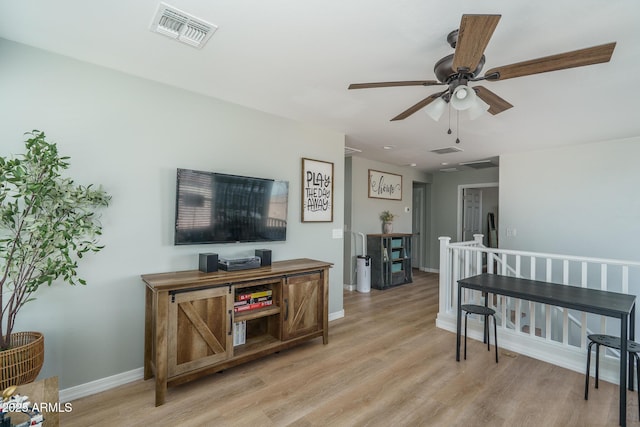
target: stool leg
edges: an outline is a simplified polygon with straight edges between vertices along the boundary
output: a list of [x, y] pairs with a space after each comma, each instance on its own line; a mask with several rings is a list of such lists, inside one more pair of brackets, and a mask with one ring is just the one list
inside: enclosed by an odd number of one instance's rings
[[[640, 380], [640, 355], [639, 357], [637, 352], [632, 354], [636, 357], [633, 358], [636, 359], [636, 372], [638, 380], [639, 382]], [[640, 419], [640, 385], [638, 385], [638, 419]]]
[[588, 346], [587, 362], [586, 367], [585, 391], [585, 400], [588, 400], [589, 376], [590, 378], [590, 363], [592, 348], [594, 342], [590, 342]]
[[494, 326], [494, 343], [495, 349], [496, 363], [498, 363], [498, 351], [497, 332], [497, 325], [495, 316], [492, 315]]
[[464, 356], [464, 360], [468, 359], [467, 358], [467, 330], [468, 316], [468, 312], [466, 312], [465, 315], [465, 339]]
[[484, 318], [484, 326], [483, 343], [487, 343], [488, 347], [488, 351], [490, 351], [489, 344], [489, 340], [488, 333], [489, 331], [487, 322], [488, 320], [488, 315], [485, 315]]
[[484, 331], [488, 351], [490, 351], [490, 347], [489, 330], [489, 315], [486, 315], [484, 319], [484, 324], [485, 322], [484, 329], [485, 333]]
[[595, 388], [598, 388], [599, 374], [599, 350], [600, 344], [597, 344], [596, 342], [596, 359], [595, 378]]

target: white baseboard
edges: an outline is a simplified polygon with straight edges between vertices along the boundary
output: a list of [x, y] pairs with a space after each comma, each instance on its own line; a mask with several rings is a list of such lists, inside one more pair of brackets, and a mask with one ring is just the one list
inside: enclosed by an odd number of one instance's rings
[[114, 388], [143, 378], [144, 376], [144, 369], [141, 367], [132, 370], [76, 386], [61, 390], [60, 389], [59, 396], [60, 402], [65, 403], [79, 398], [84, 397]]
[[[132, 370], [72, 387], [66, 389], [60, 390], [59, 395], [60, 402], [64, 403], [95, 394], [104, 391], [135, 381], [142, 379], [144, 376], [144, 369], [141, 367]], [[344, 309], [330, 314], [329, 313], [328, 320], [331, 321], [345, 317]]]
[[418, 270], [429, 273], [439, 273], [439, 269], [430, 268], [422, 267]]
[[344, 309], [341, 310], [333, 313], [329, 313], [328, 320], [331, 321], [339, 319], [344, 317], [345, 315]]

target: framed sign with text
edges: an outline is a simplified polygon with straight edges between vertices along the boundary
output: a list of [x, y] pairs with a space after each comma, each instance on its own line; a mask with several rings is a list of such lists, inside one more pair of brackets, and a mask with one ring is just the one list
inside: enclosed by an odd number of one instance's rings
[[334, 164], [331, 162], [327, 162], [305, 158], [302, 158], [302, 175], [301, 216], [301, 222], [333, 222], [333, 182]]
[[402, 200], [402, 175], [385, 172], [369, 169], [368, 186], [369, 186], [368, 195], [369, 198], [376, 198], [392, 200]]

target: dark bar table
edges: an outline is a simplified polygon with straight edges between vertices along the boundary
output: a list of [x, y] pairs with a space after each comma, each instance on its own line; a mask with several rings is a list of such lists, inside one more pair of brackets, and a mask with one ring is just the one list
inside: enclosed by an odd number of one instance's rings
[[619, 388], [620, 392], [619, 405], [620, 426], [626, 426], [626, 401], [627, 371], [629, 378], [629, 389], [633, 391], [633, 377], [632, 360], [628, 359], [627, 346], [627, 340], [633, 340], [635, 332], [635, 296], [613, 292], [552, 283], [541, 281], [485, 273], [464, 279], [458, 280], [456, 361], [460, 360], [462, 288], [466, 288], [488, 293], [500, 295], [572, 309], [602, 315], [613, 318], [620, 319], [620, 371]]

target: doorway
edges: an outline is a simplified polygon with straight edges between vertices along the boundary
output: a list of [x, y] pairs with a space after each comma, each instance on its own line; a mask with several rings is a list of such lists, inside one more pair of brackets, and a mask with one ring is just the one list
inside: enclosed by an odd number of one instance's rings
[[490, 230], [487, 219], [489, 214], [493, 214], [493, 226], [497, 228], [498, 218], [498, 211], [499, 201], [498, 199], [499, 187], [498, 183], [483, 183], [479, 184], [472, 184], [460, 185], [458, 188], [458, 206], [457, 241], [468, 241], [473, 240], [473, 234], [484, 234], [483, 244], [488, 246], [488, 237]]

